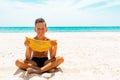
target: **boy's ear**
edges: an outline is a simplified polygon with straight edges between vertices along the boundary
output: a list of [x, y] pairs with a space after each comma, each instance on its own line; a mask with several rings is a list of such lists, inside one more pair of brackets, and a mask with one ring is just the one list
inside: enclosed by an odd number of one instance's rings
[[48, 30], [48, 28], [46, 28], [46, 33]]
[[34, 28], [35, 33], [36, 31], [36, 29]]

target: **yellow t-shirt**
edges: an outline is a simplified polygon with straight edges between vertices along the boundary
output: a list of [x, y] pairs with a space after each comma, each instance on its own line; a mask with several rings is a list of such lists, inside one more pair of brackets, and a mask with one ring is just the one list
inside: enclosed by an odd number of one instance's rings
[[41, 52], [49, 50], [52, 46], [51, 46], [50, 42], [53, 41], [57, 41], [55, 40], [37, 40], [30, 38], [26, 37], [26, 41], [27, 40], [30, 42], [29, 47], [34, 51]]

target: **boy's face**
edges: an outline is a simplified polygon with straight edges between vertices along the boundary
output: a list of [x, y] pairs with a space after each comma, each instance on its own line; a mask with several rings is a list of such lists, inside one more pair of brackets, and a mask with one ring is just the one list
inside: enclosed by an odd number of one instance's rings
[[35, 32], [36, 32], [38, 36], [44, 36], [47, 31], [47, 29], [45, 25], [45, 23], [37, 23], [35, 27]]

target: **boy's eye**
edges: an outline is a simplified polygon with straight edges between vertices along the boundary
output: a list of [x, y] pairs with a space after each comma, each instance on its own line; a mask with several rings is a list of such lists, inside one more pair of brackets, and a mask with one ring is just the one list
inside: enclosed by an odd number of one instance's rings
[[38, 30], [44, 30], [44, 28], [38, 28]]

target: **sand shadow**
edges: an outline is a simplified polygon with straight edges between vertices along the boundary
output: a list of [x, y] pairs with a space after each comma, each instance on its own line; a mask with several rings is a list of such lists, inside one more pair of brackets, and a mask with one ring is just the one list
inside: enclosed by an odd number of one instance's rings
[[[54, 77], [57, 72], [59, 72], [63, 73], [63, 70], [60, 68], [56, 68], [52, 70], [44, 73], [43, 72], [42, 77], [48, 80], [53, 77]], [[46, 73], [50, 75], [45, 75]]]
[[61, 68], [58, 68], [51, 70], [47, 72], [45, 72], [41, 74], [34, 74], [36, 73], [28, 74], [25, 70], [19, 69], [17, 69], [13, 75], [18, 75], [18, 77], [22, 78], [24, 80], [28, 80], [33, 77], [36, 76], [42, 78], [46, 78], [44, 79], [48, 80], [53, 77], [54, 77], [57, 72], [59, 72], [63, 73], [63, 70]]
[[16, 75], [24, 80], [29, 80], [29, 75], [26, 74], [26, 71], [18, 68], [13, 75]]

